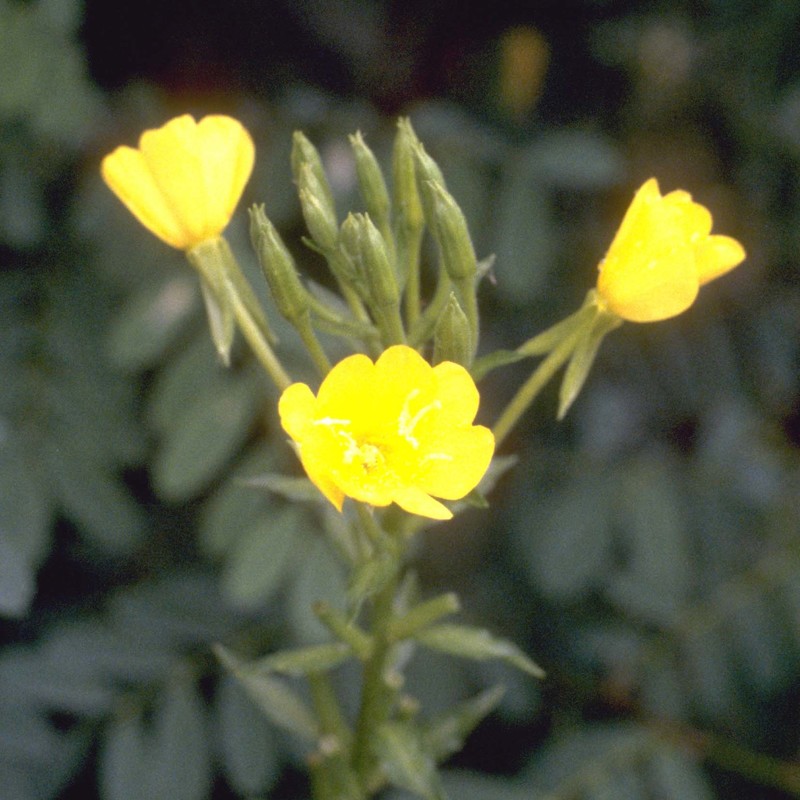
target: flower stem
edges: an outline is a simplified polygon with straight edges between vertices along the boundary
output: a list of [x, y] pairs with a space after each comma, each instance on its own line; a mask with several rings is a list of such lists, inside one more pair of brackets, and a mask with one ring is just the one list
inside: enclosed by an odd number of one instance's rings
[[262, 309], [251, 287], [243, 273], [225, 238], [221, 237], [202, 242], [187, 252], [188, 259], [201, 274], [218, 297], [219, 303], [230, 307], [241, 331], [256, 356], [281, 392], [293, 382], [274, 353], [270, 342], [273, 338]]
[[389, 634], [392, 617], [392, 607], [398, 583], [396, 577], [388, 581], [374, 599], [371, 629], [374, 645], [373, 652], [365, 665], [362, 684], [361, 704], [356, 725], [353, 748], [353, 766], [363, 784], [372, 771], [374, 760], [371, 745], [375, 730], [388, 719], [395, 690], [387, 683], [386, 676], [392, 644]]
[[570, 358], [583, 332], [582, 328], [578, 328], [560, 342], [539, 365], [510, 401], [493, 428], [496, 446], [499, 446], [555, 373]]
[[391, 633], [394, 620], [394, 603], [402, 571], [403, 555], [403, 541], [380, 529], [364, 507], [364, 513], [360, 514], [362, 525], [371, 530], [365, 531], [374, 544], [395, 560], [395, 569], [373, 598], [369, 634], [372, 641], [372, 649], [365, 663], [362, 681], [361, 702], [355, 729], [352, 752], [352, 765], [361, 783], [369, 793], [368, 783], [374, 772], [375, 758], [371, 748], [376, 729], [389, 718], [396, 690], [387, 680], [387, 673], [391, 663], [393, 639]]

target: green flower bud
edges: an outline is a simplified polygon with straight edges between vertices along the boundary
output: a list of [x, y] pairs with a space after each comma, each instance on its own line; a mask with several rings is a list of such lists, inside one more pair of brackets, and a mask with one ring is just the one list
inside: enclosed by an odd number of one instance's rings
[[454, 293], [451, 292], [449, 298], [436, 323], [434, 335], [433, 363], [437, 364], [447, 360], [469, 368], [471, 364], [474, 350], [470, 324]]
[[358, 178], [361, 191], [368, 212], [381, 232], [389, 230], [390, 204], [388, 189], [381, 169], [373, 152], [366, 144], [361, 133], [349, 136], [350, 143], [354, 154]]
[[427, 187], [431, 183], [436, 183], [442, 187], [446, 187], [445, 179], [440, 169], [434, 160], [426, 151], [423, 145], [418, 142], [414, 150], [415, 165], [417, 182], [419, 187], [421, 200], [424, 211], [425, 220], [430, 228], [434, 228], [436, 222], [435, 201]]
[[[424, 224], [424, 217], [417, 184], [415, 151], [420, 145], [408, 119], [402, 117], [398, 122], [398, 130], [394, 144], [392, 162], [393, 188], [393, 202], [396, 218], [395, 231], [398, 238], [405, 232], [421, 231]], [[409, 234], [405, 233], [407, 239]]]
[[291, 158], [291, 167], [295, 182], [299, 188], [302, 184], [301, 175], [303, 167], [309, 166], [319, 187], [319, 191], [322, 196], [321, 200], [332, 212], [335, 217], [335, 205], [332, 192], [326, 176], [320, 155], [316, 148], [301, 131], [294, 131]]
[[330, 252], [336, 247], [338, 236], [338, 224], [335, 209], [326, 199], [326, 194], [310, 164], [304, 164], [298, 174], [298, 194], [304, 219], [313, 239], [325, 253]]
[[308, 314], [309, 308], [308, 294], [297, 273], [294, 260], [271, 221], [266, 216], [263, 205], [251, 207], [250, 212], [250, 231], [251, 241], [279, 311], [289, 322], [295, 322]]
[[385, 241], [367, 214], [349, 214], [342, 226], [341, 233], [342, 246], [357, 274], [366, 287], [370, 303], [378, 307], [392, 306], [399, 304], [399, 293], [394, 273], [389, 258]]
[[457, 203], [440, 182], [430, 181], [424, 185], [423, 191], [430, 204], [432, 213], [431, 228], [440, 248], [443, 264], [450, 278], [455, 283], [474, 279], [477, 273], [477, 261], [465, 217]]

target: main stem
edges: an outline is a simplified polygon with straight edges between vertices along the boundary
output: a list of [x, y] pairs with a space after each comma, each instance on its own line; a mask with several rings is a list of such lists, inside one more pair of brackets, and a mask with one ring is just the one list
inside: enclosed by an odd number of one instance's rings
[[373, 601], [370, 631], [373, 642], [373, 650], [364, 667], [362, 686], [361, 703], [355, 730], [353, 748], [353, 767], [367, 793], [369, 778], [374, 768], [374, 757], [371, 746], [374, 734], [378, 727], [389, 719], [395, 690], [386, 681], [392, 646], [390, 628], [393, 618], [393, 606], [399, 582], [401, 562], [398, 557], [397, 569], [394, 574], [378, 592]]

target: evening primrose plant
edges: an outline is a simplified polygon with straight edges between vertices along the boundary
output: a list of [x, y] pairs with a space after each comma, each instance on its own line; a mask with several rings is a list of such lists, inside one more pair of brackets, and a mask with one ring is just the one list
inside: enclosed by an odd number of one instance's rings
[[[652, 322], [675, 316], [691, 306], [701, 286], [735, 267], [746, 255], [737, 240], [712, 233], [711, 213], [682, 190], [662, 196], [655, 178], [640, 187], [599, 269], [598, 282], [575, 313], [512, 350], [478, 355], [480, 332], [477, 291], [487, 266], [477, 260], [465, 217], [407, 119], [398, 122], [389, 180], [360, 133], [349, 139], [365, 211], [341, 216], [317, 149], [301, 132], [294, 135], [291, 165], [308, 234], [304, 244], [324, 257], [341, 296], [340, 303], [311, 290], [263, 205], [250, 208], [251, 241], [277, 309], [298, 333], [319, 376], [313, 385], [292, 380], [292, 366], [283, 362], [266, 315], [223, 235], [252, 171], [256, 148], [241, 123], [226, 116], [208, 116], [198, 122], [186, 114], [142, 135], [138, 148], [119, 147], [104, 159], [101, 170], [106, 183], [142, 224], [165, 243], [183, 251], [199, 275], [212, 338], [222, 363], [228, 364], [237, 327], [281, 395], [277, 406], [281, 424], [310, 484], [343, 518], [335, 533], [321, 523], [319, 535], [331, 535], [349, 574], [346, 608], [318, 604], [314, 611], [331, 636], [327, 643], [270, 653], [250, 662], [220, 645], [216, 652], [271, 720], [308, 740], [308, 764], [314, 798], [364, 800], [390, 784], [430, 799], [444, 796], [435, 766], [458, 750], [468, 734], [497, 704], [503, 691], [491, 689], [431, 720], [403, 690], [403, 667], [415, 646], [475, 660], [501, 659], [539, 678], [541, 669], [516, 646], [476, 627], [448, 621], [460, 608], [452, 592], [421, 600], [406, 564], [415, 533], [472, 506], [485, 506], [495, 451], [555, 374], [563, 367], [557, 416], [564, 416], [582, 388], [604, 337], [625, 321]], [[479, 424], [479, 381], [488, 371], [531, 357], [543, 357], [491, 427]], [[334, 689], [331, 672], [349, 660], [360, 664], [359, 709], [349, 717]], [[422, 243], [427, 232], [438, 253], [432, 292], [422, 295]], [[319, 332], [345, 340], [351, 354], [333, 364]], [[308, 682], [308, 703], [281, 678], [302, 675]]]

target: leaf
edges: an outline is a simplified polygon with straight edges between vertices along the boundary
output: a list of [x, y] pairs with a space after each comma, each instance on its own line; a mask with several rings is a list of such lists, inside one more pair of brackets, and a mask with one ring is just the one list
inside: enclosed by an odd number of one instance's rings
[[34, 596], [36, 588], [36, 572], [35, 567], [0, 527], [0, 616], [21, 617], [27, 613]]
[[389, 722], [380, 726], [376, 732], [372, 746], [390, 783], [429, 800], [444, 800], [445, 796], [435, 763], [426, 750], [419, 730], [408, 722]]
[[264, 793], [274, 784], [280, 774], [280, 766], [278, 742], [267, 720], [244, 690], [232, 676], [224, 676], [218, 685], [215, 703], [215, 713], [217, 736], [217, 747], [221, 754], [222, 766], [228, 782], [237, 793], [244, 795], [256, 795]]
[[144, 800], [206, 800], [210, 792], [212, 777], [205, 706], [193, 682], [187, 676], [179, 675], [168, 684], [156, 710], [152, 728], [146, 742], [146, 754], [148, 769], [143, 777], [145, 787]]
[[611, 577], [607, 589], [608, 596], [628, 612], [658, 624], [671, 624], [687, 602], [691, 585], [691, 557], [687, 533], [684, 504], [681, 499], [678, 466], [662, 458], [651, 456], [633, 460], [624, 472], [618, 473], [621, 485], [619, 510], [621, 534], [627, 562], [621, 571]]
[[525, 158], [528, 169], [535, 171], [549, 184], [574, 191], [593, 191], [606, 188], [620, 180], [625, 170], [623, 158], [612, 140], [595, 131], [576, 128], [558, 128], [544, 133], [537, 138], [526, 154]]
[[502, 182], [496, 202], [496, 224], [493, 241], [489, 249], [496, 254], [495, 272], [497, 280], [497, 293], [509, 307], [524, 307], [539, 298], [554, 267], [557, 254], [556, 243], [556, 224], [553, 208], [552, 191], [536, 174], [526, 167], [524, 159], [519, 154], [509, 160], [504, 167]]
[[221, 579], [222, 592], [234, 606], [245, 609], [255, 607], [266, 601], [277, 589], [289, 571], [295, 555], [298, 538], [302, 537], [307, 518], [301, 508], [287, 508], [277, 516], [266, 514], [241, 535], [225, 563]]
[[34, 650], [17, 645], [14, 649], [9, 648], [0, 662], [0, 685], [4, 686], [4, 691], [18, 703], [43, 712], [63, 712], [89, 717], [99, 716], [107, 713], [114, 700], [115, 692], [111, 687], [98, 679], [93, 669], [82, 669], [79, 665], [74, 668], [68, 663], [52, 663]]
[[439, 715], [426, 726], [424, 736], [426, 747], [440, 763], [460, 751], [469, 735], [499, 704], [505, 692], [504, 686], [496, 686], [482, 692]]
[[261, 389], [257, 382], [251, 378], [242, 377], [219, 383], [213, 393], [199, 397], [196, 402], [186, 409], [167, 432], [152, 468], [153, 481], [158, 492], [165, 499], [175, 502], [185, 500], [196, 495], [213, 479], [244, 443], [262, 398]]
[[314, 603], [324, 602], [336, 609], [346, 609], [346, 586], [341, 566], [327, 541], [317, 538], [304, 554], [299, 572], [290, 588], [288, 598], [288, 612], [295, 637], [302, 644], [316, 644], [330, 641], [330, 634], [313, 612]]
[[496, 638], [486, 630], [458, 624], [443, 624], [430, 627], [416, 634], [414, 638], [423, 645], [453, 655], [476, 660], [500, 659], [534, 677], [543, 678], [546, 673], [515, 645], [505, 640]]
[[714, 800], [716, 796], [712, 789], [708, 779], [699, 764], [687, 754], [675, 750], [661, 749], [653, 754], [647, 765], [647, 771], [651, 795], [668, 800]]
[[326, 499], [316, 487], [305, 477], [297, 478], [284, 475], [267, 473], [262, 475], [255, 476], [244, 483], [254, 489], [264, 489], [293, 502], [308, 502], [322, 506], [328, 503]]
[[317, 722], [305, 704], [282, 680], [256, 672], [249, 664], [241, 661], [222, 645], [216, 645], [213, 650], [221, 662], [236, 678], [249, 696], [275, 725], [308, 740], [315, 741], [319, 734]]
[[144, 532], [144, 517], [141, 509], [123, 487], [122, 483], [109, 474], [107, 469], [97, 464], [88, 463], [67, 444], [47, 441], [44, 455], [45, 460], [54, 493], [64, 511], [81, 526], [81, 530], [92, 543], [107, 553], [117, 556], [127, 555], [140, 543]]
[[206, 279], [206, 277], [201, 275], [200, 284], [205, 305], [211, 338], [222, 363], [226, 367], [230, 365], [230, 352], [236, 330], [234, 313], [232, 303], [224, 286], [212, 287]]
[[343, 663], [354, 656], [349, 645], [342, 642], [332, 642], [332, 643], [317, 645], [289, 650], [278, 651], [249, 664], [249, 669], [257, 673], [277, 672], [288, 675], [299, 676], [306, 675], [310, 673], [326, 671]]
[[119, 367], [133, 371], [155, 366], [162, 357], [166, 349], [173, 343], [197, 305], [196, 277], [190, 273], [184, 273], [155, 284], [147, 284], [137, 293], [132, 295], [115, 317], [109, 336], [108, 348], [111, 360]]
[[272, 499], [248, 485], [249, 477], [260, 472], [273, 460], [272, 449], [266, 443], [249, 452], [244, 456], [230, 476], [204, 503], [199, 517], [199, 544], [207, 555], [217, 558], [230, 552], [243, 533], [256, 524], [273, 506]]
[[611, 567], [612, 551], [611, 528], [609, 523], [608, 498], [609, 486], [605, 476], [589, 469], [574, 478], [564, 482], [562, 490], [544, 498], [532, 494], [529, 500], [521, 501], [519, 520], [514, 530], [516, 547], [523, 559], [532, 582], [546, 597], [558, 601], [574, 600], [602, 583]]
[[22, 558], [32, 566], [36, 566], [47, 551], [53, 512], [48, 489], [39, 472], [30, 463], [33, 447], [25, 438], [17, 434], [0, 432], [0, 530], [0, 539], [5, 542], [4, 547], [17, 551]]
[[157, 377], [155, 385], [149, 399], [147, 410], [148, 420], [155, 429], [163, 433], [174, 427], [175, 420], [186, 413], [186, 409], [201, 398], [214, 396], [228, 377], [216, 358], [211, 344], [207, 336], [203, 334], [198, 336], [183, 349], [167, 360]]
[[114, 719], [107, 724], [103, 732], [99, 757], [99, 787], [103, 800], [149, 800], [146, 796], [144, 786], [147, 772], [145, 737], [141, 719], [137, 716], [130, 713]]

